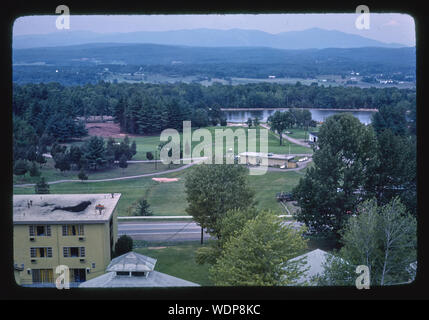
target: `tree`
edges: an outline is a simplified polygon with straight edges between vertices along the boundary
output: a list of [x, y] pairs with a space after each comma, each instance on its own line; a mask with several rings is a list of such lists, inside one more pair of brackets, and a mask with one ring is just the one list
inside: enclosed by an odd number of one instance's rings
[[246, 123], [250, 129], [251, 125], [252, 127], [252, 118], [251, 120], [250, 116], [246, 122]]
[[102, 137], [92, 136], [90, 139], [86, 140], [82, 148], [83, 150], [83, 156], [86, 162], [87, 167], [91, 170], [96, 170], [106, 164], [105, 153], [106, 150], [104, 145], [104, 141]]
[[283, 133], [285, 130], [293, 125], [294, 121], [292, 114], [289, 112], [284, 112], [276, 111], [273, 115], [269, 116], [267, 120], [271, 130], [278, 133], [280, 138], [280, 145], [282, 145]]
[[395, 135], [391, 129], [385, 129], [377, 135], [378, 147], [377, 154], [379, 161], [379, 165], [375, 167], [370, 180], [366, 189], [372, 196], [376, 197], [379, 204], [385, 204], [395, 197], [400, 196], [402, 202], [407, 206], [407, 210], [411, 213], [416, 214], [417, 202], [416, 171], [416, 142], [414, 136], [403, 136]]
[[42, 176], [36, 184], [35, 187], [35, 193], [38, 194], [48, 194], [50, 193], [49, 188], [49, 183], [48, 185], [45, 181], [45, 178]]
[[253, 119], [253, 124], [256, 128], [257, 127], [260, 125], [260, 121], [259, 121], [258, 117], [255, 117], [255, 119]]
[[153, 215], [152, 211], [150, 210], [150, 206], [146, 199], [142, 198], [137, 201], [137, 203], [132, 207], [134, 207], [132, 211], [133, 215], [136, 216], [149, 216]]
[[236, 209], [230, 210], [224, 215], [220, 218], [218, 222], [218, 226], [220, 231], [220, 235], [218, 239], [210, 242], [207, 246], [197, 249], [196, 254], [196, 262], [200, 264], [208, 263], [213, 265], [221, 254], [227, 241], [236, 234], [240, 233], [245, 224], [250, 220], [256, 217], [259, 212], [256, 208], [252, 207], [251, 208], [241, 209]]
[[115, 245], [114, 254], [115, 257], [117, 257], [124, 254], [129, 252], [132, 251], [133, 247], [133, 240], [130, 236], [126, 235], [123, 235], [119, 237]]
[[234, 235], [227, 240], [224, 250], [216, 262], [209, 270], [210, 275], [216, 285], [243, 286], [276, 286], [294, 284], [303, 274], [304, 270], [302, 270], [303, 262], [302, 260], [291, 262], [290, 260], [301, 254], [307, 248], [307, 244], [302, 235], [303, 230], [294, 230], [292, 227], [284, 225], [282, 220], [273, 213], [269, 211], [261, 211], [256, 217], [248, 221], [239, 233], [234, 233]]
[[130, 159], [135, 155], [137, 154], [137, 148], [136, 143], [134, 140], [131, 144], [130, 149]]
[[250, 189], [247, 178], [248, 170], [246, 167], [240, 165], [222, 164], [214, 165], [202, 164], [193, 168], [186, 177], [185, 184], [185, 189], [188, 206], [186, 210], [202, 228], [206, 228], [208, 233], [219, 238], [220, 232], [218, 221], [228, 210], [251, 207], [254, 203], [254, 192]]
[[82, 152], [80, 148], [77, 146], [73, 145], [70, 147], [69, 154], [69, 159], [71, 164], [73, 165], [77, 168], [79, 168], [81, 163], [80, 161], [82, 156]]
[[380, 133], [384, 130], [388, 129], [392, 130], [395, 134], [404, 135], [407, 131], [406, 109], [399, 104], [395, 106], [383, 105], [373, 115], [371, 124], [376, 132]]
[[88, 179], [88, 177], [83, 169], [82, 167], [78, 175], [79, 180], [81, 180], [81, 182], [82, 182]]
[[66, 171], [71, 169], [71, 164], [70, 160], [69, 153], [56, 153], [54, 157], [53, 156], [55, 163], [55, 168], [60, 170], [62, 172]]
[[149, 160], [153, 160], [154, 158], [153, 154], [151, 153], [153, 152], [146, 152], [146, 158]]
[[32, 164], [30, 168], [29, 167], [29, 172], [31, 177], [40, 176], [41, 173], [40, 172], [35, 162], [32, 162]]
[[119, 167], [123, 169], [122, 171], [124, 171], [124, 169], [128, 167], [128, 162], [127, 158], [125, 154], [123, 154], [119, 160]]
[[13, 173], [18, 176], [25, 175], [28, 170], [28, 165], [26, 160], [18, 159], [20, 160], [15, 161], [15, 163], [13, 169]]
[[294, 189], [293, 193], [301, 209], [297, 214], [296, 218], [307, 225], [310, 231], [320, 235], [332, 235], [339, 236], [338, 232], [359, 203], [370, 195], [366, 194], [366, 186], [371, 182], [373, 169], [378, 165], [377, 152], [377, 143], [375, 135], [371, 127], [363, 124], [356, 118], [350, 114], [338, 114], [327, 118], [320, 129], [317, 144], [319, 148], [313, 155], [314, 167], [309, 168], [305, 175]]
[[407, 282], [413, 277], [410, 273], [410, 264], [416, 261], [417, 235], [417, 226], [416, 219], [406, 211], [405, 206], [401, 204], [399, 198], [395, 198], [385, 205], [379, 206], [375, 199], [367, 200], [360, 205], [354, 216], [350, 218], [342, 231], [342, 240], [343, 246], [336, 254], [325, 262], [324, 271], [318, 280], [318, 285], [355, 285], [356, 274], [355, 270], [358, 265], [365, 265], [369, 268], [371, 285], [388, 285]]

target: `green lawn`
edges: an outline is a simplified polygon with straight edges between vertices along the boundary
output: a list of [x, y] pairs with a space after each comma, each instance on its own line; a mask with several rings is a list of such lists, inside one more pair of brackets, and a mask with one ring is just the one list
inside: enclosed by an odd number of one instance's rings
[[293, 133], [285, 133], [289, 136], [296, 139], [304, 140], [308, 140], [308, 133], [311, 132], [318, 132], [319, 128], [320, 127], [315, 127], [317, 128], [309, 128], [309, 130], [308, 131], [304, 129], [298, 128], [292, 128], [285, 130], [291, 132]]
[[134, 249], [138, 253], [157, 259], [155, 270], [173, 276], [199, 284], [203, 286], [212, 286], [213, 284], [209, 278], [209, 272], [208, 274], [209, 264], [200, 265], [195, 262], [195, 251], [202, 246], [198, 243], [193, 242], [188, 244], [181, 244], [172, 246], [150, 249], [150, 247]]
[[[123, 169], [119, 168], [114, 168], [104, 169], [92, 172], [86, 172], [88, 179], [94, 180], [101, 179], [115, 178], [119, 177], [139, 175], [172, 169], [180, 167], [182, 165], [165, 165], [161, 163], [129, 163], [127, 168]], [[78, 179], [79, 170], [73, 170], [62, 172], [55, 168], [53, 159], [48, 158], [46, 164], [44, 164], [41, 170], [41, 174], [45, 179], [47, 181]], [[31, 177], [28, 172], [25, 176], [13, 176], [13, 183], [17, 184], [36, 183], [39, 179], [39, 177]]]
[[[184, 181], [188, 169], [183, 171], [162, 175], [162, 177], [176, 177], [180, 180], [176, 182], [162, 183], [153, 181], [151, 177], [124, 180], [100, 182], [75, 182], [55, 184], [50, 186], [50, 193], [103, 193], [120, 192], [122, 196], [118, 204], [118, 216], [129, 216], [128, 208], [141, 197], [145, 197], [150, 205], [154, 214], [159, 216], [186, 215], [185, 210], [187, 206]], [[280, 214], [285, 212], [276, 201], [275, 196], [277, 192], [292, 190], [305, 170], [295, 172], [269, 172], [260, 176], [248, 175], [251, 186], [255, 191], [259, 209], [265, 208], [273, 210]], [[170, 169], [167, 165], [151, 163], [129, 164], [129, 167], [123, 170], [119, 168], [103, 170], [88, 173], [89, 179], [103, 179], [137, 175]], [[284, 140], [285, 145], [280, 146], [278, 138], [270, 132], [268, 141], [269, 152], [278, 153], [288, 153], [290, 144], [290, 153], [311, 153], [311, 149], [291, 144]], [[152, 151], [157, 148], [159, 141], [159, 136], [143, 137], [130, 138], [131, 141], [136, 140], [138, 153], [132, 160], [139, 160], [146, 159], [146, 151]], [[47, 181], [70, 179], [77, 179], [78, 171], [67, 171], [63, 173], [54, 168], [54, 162], [49, 158], [47, 163], [41, 171]], [[24, 178], [14, 176], [13, 184], [30, 183], [35, 183], [39, 178], [29, 177], [28, 172]], [[14, 187], [14, 194], [34, 193], [34, 187]], [[214, 144], [214, 129], [226, 129], [226, 127], [209, 127], [208, 130], [212, 133], [213, 141], [205, 142]], [[257, 151], [259, 147], [259, 130], [257, 130], [256, 141]], [[234, 148], [237, 155], [237, 140]], [[201, 142], [194, 141], [192, 147]], [[247, 135], [248, 129], [242, 128]], [[178, 167], [180, 165], [174, 165], [170, 168]], [[227, 127], [234, 130], [239, 128]], [[227, 148], [224, 144], [224, 153]]]

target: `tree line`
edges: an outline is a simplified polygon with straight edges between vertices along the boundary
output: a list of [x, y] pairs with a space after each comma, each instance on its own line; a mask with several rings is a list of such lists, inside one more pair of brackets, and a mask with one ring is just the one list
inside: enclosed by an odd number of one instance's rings
[[86, 134], [83, 122], [75, 119], [79, 117], [86, 118], [90, 116], [113, 116], [124, 132], [136, 134], [146, 134], [157, 133], [166, 128], [180, 129], [182, 121], [191, 120], [196, 127], [226, 123], [221, 108], [338, 108], [347, 109], [370, 108], [378, 109], [383, 107], [415, 114], [416, 96], [415, 90], [392, 88], [369, 88], [320, 86], [316, 83], [309, 86], [299, 83], [291, 84], [258, 83], [232, 86], [216, 83], [210, 86], [183, 83], [167, 84], [140, 84], [98, 82], [100, 83], [66, 87], [56, 83], [41, 84], [13, 85], [13, 111], [14, 119], [25, 127], [30, 126], [27, 130], [31, 137], [35, 135], [40, 138], [45, 134], [45, 139], [64, 141], [82, 136]]

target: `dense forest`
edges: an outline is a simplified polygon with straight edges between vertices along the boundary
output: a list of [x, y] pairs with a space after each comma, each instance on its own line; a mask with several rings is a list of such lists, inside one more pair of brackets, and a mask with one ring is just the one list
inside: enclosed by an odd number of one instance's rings
[[[225, 124], [225, 119], [220, 108], [279, 108], [283, 107], [292, 108], [377, 108], [408, 117], [412, 126], [415, 125], [416, 94], [414, 90], [391, 88], [378, 89], [374, 88], [364, 89], [353, 87], [327, 87], [315, 85], [306, 86], [299, 83], [292, 85], [286, 85], [262, 83], [232, 86], [217, 84], [207, 87], [197, 84], [130, 84], [124, 83], [116, 84], [101, 82], [95, 85], [89, 84], [82, 86], [64, 86], [57, 83], [20, 85], [14, 84], [13, 97], [14, 157], [25, 157], [25, 153], [30, 146], [51, 144], [85, 136], [87, 132], [83, 121], [77, 119], [96, 115], [101, 116], [113, 116], [124, 132], [134, 134], [149, 134], [158, 133], [167, 127], [181, 130], [183, 120], [191, 120], [194, 127], [201, 127], [209, 125]], [[375, 124], [384, 126], [387, 120], [379, 118]]]

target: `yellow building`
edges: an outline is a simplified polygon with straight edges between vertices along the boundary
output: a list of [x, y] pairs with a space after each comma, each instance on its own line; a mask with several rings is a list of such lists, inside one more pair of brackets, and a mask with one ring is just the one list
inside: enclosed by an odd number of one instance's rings
[[117, 240], [117, 222], [115, 209], [121, 195], [117, 193], [111, 194], [71, 194], [13, 195], [13, 218], [14, 270], [17, 283], [21, 285], [52, 285], [57, 277], [56, 270], [57, 266], [63, 265], [68, 266], [71, 286], [103, 274], [111, 259], [115, 244]]

